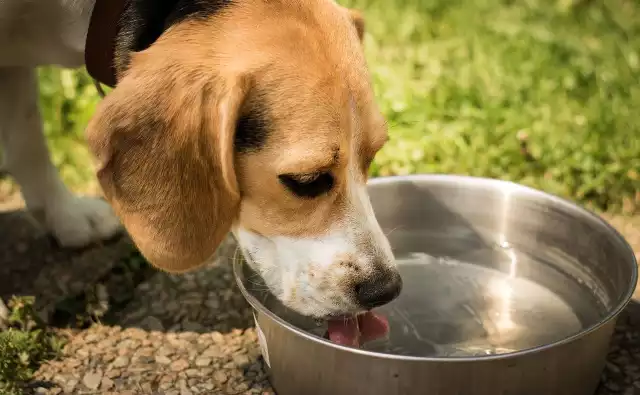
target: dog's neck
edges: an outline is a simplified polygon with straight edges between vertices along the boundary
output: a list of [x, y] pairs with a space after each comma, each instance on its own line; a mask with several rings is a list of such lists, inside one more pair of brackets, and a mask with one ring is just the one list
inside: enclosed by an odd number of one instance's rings
[[154, 43], [166, 29], [179, 22], [189, 18], [202, 18], [218, 12], [225, 7], [232, 4], [234, 0], [96, 0], [88, 30], [85, 48], [85, 61], [87, 70], [92, 77], [103, 84], [114, 87], [120, 77], [128, 67], [131, 53], [144, 50]]

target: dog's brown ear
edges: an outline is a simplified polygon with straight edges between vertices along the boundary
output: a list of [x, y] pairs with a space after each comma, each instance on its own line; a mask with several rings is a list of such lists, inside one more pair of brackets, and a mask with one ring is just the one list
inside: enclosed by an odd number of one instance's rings
[[353, 9], [348, 9], [348, 13], [357, 32], [358, 36], [361, 41], [364, 39], [365, 29], [365, 23], [364, 18], [361, 12], [357, 10]]
[[118, 85], [100, 104], [88, 127], [87, 138], [91, 149], [99, 162], [98, 178], [106, 198], [110, 202], [140, 251], [152, 265], [170, 272], [183, 272], [207, 262], [228, 232], [237, 214], [239, 202], [239, 193], [234, 168], [233, 140], [238, 113], [248, 89], [247, 78], [233, 77], [211, 79], [211, 70], [185, 70], [175, 62], [161, 61], [136, 62], [134, 57], [131, 68]]

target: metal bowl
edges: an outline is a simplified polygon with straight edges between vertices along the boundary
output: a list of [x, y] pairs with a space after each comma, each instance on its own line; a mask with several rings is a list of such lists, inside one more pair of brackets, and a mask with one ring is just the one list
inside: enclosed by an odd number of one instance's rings
[[391, 242], [405, 284], [400, 298], [376, 310], [390, 320], [390, 337], [355, 348], [336, 345], [323, 338], [325, 326], [286, 309], [259, 285], [255, 285], [255, 275], [243, 261], [236, 262], [234, 271], [241, 290], [253, 308], [260, 342], [273, 385], [279, 395], [393, 395], [422, 393], [432, 395], [586, 395], [594, 393], [602, 371], [616, 318], [631, 298], [636, 285], [637, 268], [633, 252], [620, 234], [598, 217], [561, 198], [509, 182], [461, 176], [418, 175], [372, 179], [369, 184], [370, 196], [377, 219]]

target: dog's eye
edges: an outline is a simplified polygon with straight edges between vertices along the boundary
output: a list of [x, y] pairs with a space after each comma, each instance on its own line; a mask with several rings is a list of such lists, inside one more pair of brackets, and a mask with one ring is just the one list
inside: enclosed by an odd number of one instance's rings
[[304, 198], [314, 198], [330, 191], [334, 183], [334, 177], [329, 173], [316, 173], [312, 174], [284, 174], [278, 176], [280, 181], [289, 191], [298, 196]]

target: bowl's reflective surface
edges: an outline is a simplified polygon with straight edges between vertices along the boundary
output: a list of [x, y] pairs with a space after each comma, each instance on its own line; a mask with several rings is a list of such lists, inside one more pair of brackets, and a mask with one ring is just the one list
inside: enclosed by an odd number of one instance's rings
[[[432, 177], [428, 184], [413, 183], [410, 177], [403, 182], [373, 184], [370, 189], [376, 216], [391, 241], [404, 282], [403, 292], [397, 300], [376, 310], [389, 318], [390, 337], [365, 344], [364, 349], [389, 354], [424, 357], [465, 357], [508, 353], [547, 345], [567, 338], [600, 323], [627, 301], [634, 287], [636, 274], [627, 246], [612, 229], [595, 217], [563, 201], [535, 191], [506, 183], [461, 177]], [[327, 326], [291, 312], [267, 293], [245, 264], [243, 284], [258, 301], [287, 322], [318, 336], [323, 336]]]
[[[469, 252], [467, 258], [435, 257], [422, 252], [396, 257], [404, 283], [404, 290], [398, 299], [376, 310], [390, 321], [389, 337], [364, 344], [361, 348], [377, 352], [425, 357], [446, 357], [487, 355], [513, 352], [547, 344], [563, 339], [599, 322], [606, 312], [605, 303], [594, 295], [581, 279], [576, 279], [558, 271], [552, 266], [514, 249], [497, 247]], [[302, 317], [287, 309], [269, 294], [264, 292], [264, 286], [258, 281], [252, 281], [250, 289], [266, 307], [288, 322], [318, 336], [323, 336], [326, 331], [326, 324]], [[537, 271], [537, 282], [517, 275], [518, 266]], [[512, 273], [507, 273], [496, 268], [495, 261], [511, 261]], [[450, 237], [440, 249], [455, 242]], [[427, 241], [423, 250], [429, 250]]]

